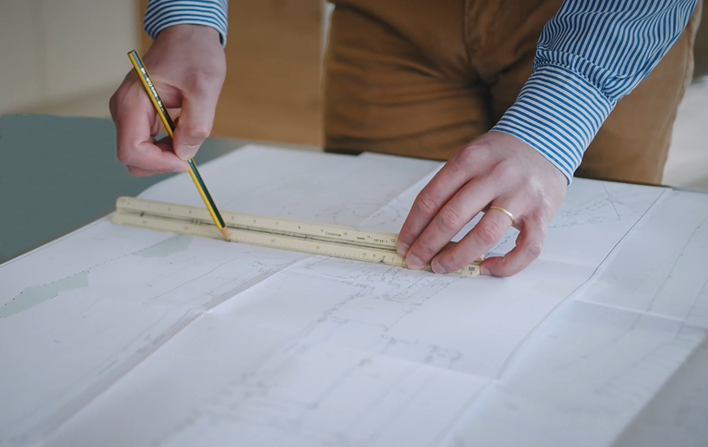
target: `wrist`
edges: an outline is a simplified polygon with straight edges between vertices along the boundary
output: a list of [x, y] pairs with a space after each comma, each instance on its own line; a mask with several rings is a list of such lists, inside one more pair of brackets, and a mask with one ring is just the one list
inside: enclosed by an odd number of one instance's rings
[[221, 45], [221, 33], [216, 29], [207, 25], [189, 24], [180, 24], [165, 28], [159, 32], [154, 41], [168, 40], [185, 41], [196, 39], [207, 41], [211, 40]]
[[569, 184], [575, 171], [580, 164], [584, 152], [615, 105], [614, 101], [606, 97], [590, 82], [575, 72], [556, 66], [543, 66], [536, 69], [523, 88], [514, 104], [506, 112], [492, 130], [515, 136], [535, 149], [563, 172]]
[[144, 29], [151, 38], [156, 39], [165, 30], [183, 25], [199, 25], [213, 29], [218, 33], [222, 48], [226, 43], [228, 20], [227, 16], [228, 4], [227, 0], [203, 0], [199, 2], [184, 0], [172, 0], [168, 1], [158, 0], [149, 0], [144, 18]]

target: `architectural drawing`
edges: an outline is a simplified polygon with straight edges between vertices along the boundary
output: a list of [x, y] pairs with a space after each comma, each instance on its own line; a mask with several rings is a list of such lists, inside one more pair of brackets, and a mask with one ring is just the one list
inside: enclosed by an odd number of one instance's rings
[[[106, 218], [0, 267], [0, 356], [6, 365], [0, 387], [0, 446], [151, 445], [277, 445], [288, 446], [341, 445], [391, 446], [478, 445], [483, 439], [496, 439], [495, 445], [543, 445], [550, 439], [567, 444], [570, 432], [602, 427], [572, 445], [609, 446], [705, 338], [708, 272], [691, 267], [706, 261], [707, 217], [696, 211], [675, 233], [685, 248], [673, 253], [660, 240], [646, 248], [640, 243], [671, 223], [663, 217], [689, 199], [705, 204], [708, 199], [665, 189], [577, 180], [548, 232], [546, 249], [539, 260], [514, 278], [463, 278], [358, 262], [113, 226]], [[201, 168], [221, 209], [398, 232], [412, 200], [440, 164], [373, 155], [349, 157], [250, 147]], [[145, 192], [144, 198], [200, 205], [187, 177], [174, 177]], [[639, 286], [656, 291], [650, 303], [629, 292]], [[507, 251], [515, 236], [512, 230], [495, 252]], [[690, 268], [690, 281], [677, 281]]]

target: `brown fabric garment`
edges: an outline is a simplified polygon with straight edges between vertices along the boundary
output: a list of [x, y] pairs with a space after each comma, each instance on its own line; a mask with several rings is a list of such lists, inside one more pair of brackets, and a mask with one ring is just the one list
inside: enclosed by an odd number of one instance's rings
[[664, 167], [668, 154], [672, 132], [678, 106], [692, 78], [694, 65], [693, 54], [694, 38], [700, 22], [702, 2], [700, 0], [685, 30], [653, 71], [628, 95], [621, 99], [601, 128], [584, 154], [583, 161], [576, 173], [577, 177], [598, 178], [621, 181], [657, 184], [661, 183]]
[[[366, 151], [445, 160], [476, 137], [489, 130], [514, 101], [531, 72], [537, 42], [543, 27], [561, 6], [562, 0], [335, 0], [325, 65], [325, 149], [330, 152], [355, 153]], [[693, 38], [701, 11], [696, 11], [687, 29], [658, 66], [632, 94], [621, 100], [589, 148], [577, 176], [652, 183], [660, 182], [677, 107], [691, 78]]]

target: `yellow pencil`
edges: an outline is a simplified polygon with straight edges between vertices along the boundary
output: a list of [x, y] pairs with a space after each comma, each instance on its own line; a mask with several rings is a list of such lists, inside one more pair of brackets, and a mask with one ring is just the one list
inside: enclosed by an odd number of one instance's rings
[[[164, 125], [170, 137], [174, 138], [175, 125], [168, 113], [140, 57], [137, 52], [134, 50], [127, 54], [131, 62], [155, 108], [157, 113]], [[199, 173], [196, 165], [192, 158], [187, 161], [190, 168], [189, 173], [213, 220], [226, 241], [229, 241], [229, 234], [225, 224], [208, 190]]]

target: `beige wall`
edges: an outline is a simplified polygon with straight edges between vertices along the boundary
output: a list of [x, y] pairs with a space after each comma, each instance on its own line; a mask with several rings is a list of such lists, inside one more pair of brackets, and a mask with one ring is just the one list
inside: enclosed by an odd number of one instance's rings
[[94, 94], [99, 91], [115, 88], [131, 66], [125, 54], [137, 45], [137, 8], [134, 0], [0, 0], [0, 114], [26, 111]]

